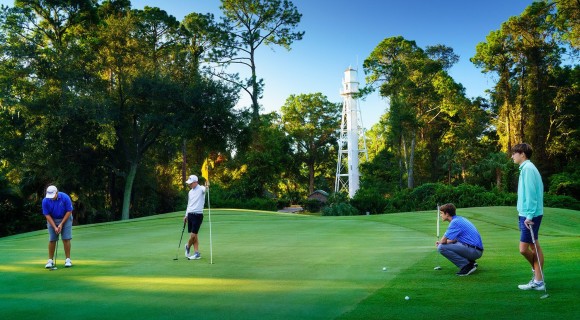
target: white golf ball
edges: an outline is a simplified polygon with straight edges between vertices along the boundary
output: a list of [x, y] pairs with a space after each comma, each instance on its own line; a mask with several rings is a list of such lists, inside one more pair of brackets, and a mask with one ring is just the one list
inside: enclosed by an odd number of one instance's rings
[[382, 270], [385, 271], [388, 269], [385, 267], [384, 266]]
[[405, 300], [409, 300], [411, 298], [409, 296], [405, 296]]

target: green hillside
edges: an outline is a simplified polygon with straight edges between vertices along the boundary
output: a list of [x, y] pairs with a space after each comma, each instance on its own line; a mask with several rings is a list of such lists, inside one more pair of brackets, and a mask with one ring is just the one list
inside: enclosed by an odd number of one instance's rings
[[[510, 207], [458, 209], [458, 214], [470, 218], [482, 233], [485, 249], [477, 271], [468, 277], [457, 277], [455, 267], [435, 252], [436, 211], [353, 217], [326, 217], [237, 210], [212, 210], [213, 264], [210, 264], [209, 221], [207, 213], [201, 232], [201, 261], [187, 261], [182, 250], [176, 251], [182, 228], [182, 213], [166, 214], [123, 222], [78, 226], [73, 231], [72, 268], [64, 269], [62, 245], [57, 259], [58, 271], [45, 270], [48, 232], [43, 230], [0, 239], [1, 262], [0, 267], [0, 318], [5, 319], [172, 319], [178, 318], [215, 319], [420, 319], [436, 318], [475, 319], [573, 319], [580, 313], [575, 301], [580, 283], [580, 239], [578, 230], [580, 211], [547, 208], [540, 235], [546, 258], [545, 275], [550, 299], [538, 299], [544, 292], [522, 292], [516, 286], [530, 280], [530, 269], [518, 252], [517, 213]], [[444, 270], [434, 271], [434, 265], [441, 265]], [[442, 234], [448, 223], [441, 223]], [[180, 260], [174, 261], [177, 252]]]

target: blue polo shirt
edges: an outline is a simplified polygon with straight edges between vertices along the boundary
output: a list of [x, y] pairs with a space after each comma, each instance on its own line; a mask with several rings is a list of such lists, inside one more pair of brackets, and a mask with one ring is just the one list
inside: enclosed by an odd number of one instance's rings
[[481, 236], [476, 228], [470, 221], [465, 218], [461, 216], [456, 215], [452, 219], [446, 232], [445, 233], [445, 237], [452, 240], [456, 240], [462, 243], [478, 247], [482, 249], [484, 248], [482, 242]]
[[62, 192], [58, 192], [57, 198], [55, 199], [44, 198], [42, 202], [42, 207], [44, 216], [49, 215], [54, 219], [63, 219], [67, 211], [73, 211], [73, 208], [71, 198], [66, 194]]

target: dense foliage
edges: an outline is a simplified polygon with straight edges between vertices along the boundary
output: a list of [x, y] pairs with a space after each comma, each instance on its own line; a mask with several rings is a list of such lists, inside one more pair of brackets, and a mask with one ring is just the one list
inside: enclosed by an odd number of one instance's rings
[[[132, 9], [129, 0], [17, 0], [14, 7], [0, 8], [0, 219], [0, 236], [42, 228], [46, 225], [39, 209], [46, 185], [54, 184], [73, 198], [75, 223], [82, 224], [131, 218], [184, 209], [187, 191], [182, 183], [188, 174], [202, 175], [201, 164], [208, 163], [212, 206], [272, 210], [300, 203], [309, 211], [325, 215], [356, 215], [433, 209], [437, 203], [453, 202], [458, 206], [514, 205], [519, 171], [509, 158], [511, 146], [522, 141], [534, 146], [533, 162], [539, 167], [546, 187], [545, 206], [578, 209], [580, 196], [580, 130], [580, 67], [578, 63], [580, 11], [576, 0], [538, 1], [497, 27], [477, 47], [472, 62], [496, 81], [488, 97], [466, 98], [464, 86], [453, 79], [448, 71], [460, 58], [444, 43], [421, 47], [412, 39], [385, 37], [363, 62], [368, 84], [360, 95], [376, 90], [390, 102], [380, 121], [367, 132], [369, 159], [361, 159], [361, 189], [352, 199], [332, 193], [326, 206], [306, 198], [315, 190], [334, 191], [340, 106], [319, 93], [292, 94], [278, 113], [259, 114], [263, 83], [255, 71], [259, 62], [255, 54], [262, 44], [288, 48], [305, 34], [296, 30], [302, 16], [292, 2], [275, 0], [222, 0], [223, 17], [219, 21], [211, 14], [190, 13], [180, 22], [160, 8]], [[220, 67], [241, 61], [251, 70], [245, 79]], [[235, 109], [240, 93], [250, 94], [253, 104], [246, 109]], [[262, 17], [264, 24], [245, 23], [247, 17]]]

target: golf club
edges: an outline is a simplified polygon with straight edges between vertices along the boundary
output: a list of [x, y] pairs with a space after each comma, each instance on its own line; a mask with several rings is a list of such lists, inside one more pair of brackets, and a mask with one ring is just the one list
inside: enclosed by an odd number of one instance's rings
[[[439, 241], [440, 233], [440, 215], [439, 217], [440, 211], [440, 207], [438, 203], [437, 206], [437, 215], [436, 213], [437, 224], [436, 222], [437, 228], [436, 232], [437, 241]], [[441, 268], [438, 264], [438, 266], [434, 267], [434, 270], [441, 270]]]
[[532, 239], [535, 249], [535, 254], [537, 258], [541, 274], [542, 278], [542, 282], [544, 283], [544, 288], [545, 294], [540, 297], [542, 299], [548, 298], [549, 297], [549, 293], [548, 295], [546, 285], [545, 283], [544, 276], [540, 260], [534, 235], [533, 229], [532, 227], [528, 227], [530, 231]]
[[49, 269], [51, 271], [59, 269], [56, 266], [56, 265], [58, 250], [58, 245], [59, 241], [58, 236], [56, 242], [55, 247], [55, 251], [53, 263], [53, 267]]
[[172, 260], [178, 260], [179, 249], [180, 249], [183, 236], [186, 223], [185, 221], [184, 221], [182, 230], [180, 239], [177, 249], [176, 257]]

